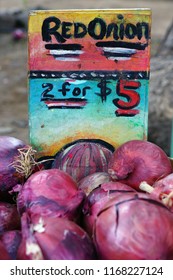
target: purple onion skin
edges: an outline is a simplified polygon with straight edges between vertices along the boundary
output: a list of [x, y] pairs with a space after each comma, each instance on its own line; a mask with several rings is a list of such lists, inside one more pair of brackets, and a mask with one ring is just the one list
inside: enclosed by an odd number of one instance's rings
[[18, 149], [25, 147], [26, 145], [23, 141], [18, 139], [14, 137], [6, 136], [0, 136], [0, 191], [4, 191], [11, 190], [13, 186], [17, 184], [19, 180], [19, 179], [16, 175], [16, 171], [14, 167], [13, 167], [10, 165], [14, 162], [14, 158], [18, 155]]
[[12, 260], [16, 260], [17, 258], [17, 254], [18, 248], [21, 242], [22, 237], [21, 233], [22, 232], [18, 230], [14, 230], [12, 231], [8, 231], [3, 233], [1, 237], [1, 241], [2, 241], [9, 255]]
[[18, 194], [17, 201], [17, 206], [20, 214], [26, 211], [31, 214], [41, 214], [45, 216], [63, 217], [72, 220], [76, 220], [79, 218], [81, 211], [81, 206], [85, 196], [84, 192], [78, 189], [77, 185], [70, 175], [61, 170], [55, 169], [51, 169], [47, 170], [42, 170], [37, 172], [30, 176], [21, 189]]
[[96, 172], [94, 173], [89, 175], [85, 177], [81, 180], [78, 183], [78, 188], [83, 191], [84, 191], [86, 195], [90, 195], [89, 194], [92, 190], [96, 188], [100, 185], [107, 182], [111, 181], [111, 179], [108, 173], [106, 172]]
[[82, 141], [74, 144], [67, 148], [66, 148], [58, 153], [55, 157], [55, 159], [52, 165], [52, 168], [57, 168], [62, 170], [66, 172], [73, 177], [73, 179], [77, 182], [78, 182], [85, 177], [96, 172], [107, 172], [109, 160], [112, 154], [112, 151], [99, 143], [86, 141]]
[[94, 237], [93, 237], [97, 252], [100, 259], [111, 260], [162, 260], [173, 259], [173, 214], [159, 201], [152, 199], [149, 195], [140, 193], [131, 193], [111, 199], [99, 213], [95, 222], [94, 229]]
[[2, 241], [0, 239], [0, 260], [10, 260], [10, 257]]
[[139, 186], [142, 181], [146, 181], [148, 184], [152, 185], [155, 181], [160, 179], [160, 178], [164, 177], [173, 172], [170, 160], [164, 151], [160, 147], [153, 143], [147, 141], [139, 140], [131, 140], [119, 146], [113, 154], [109, 162], [108, 167], [108, 172], [113, 180], [120, 180], [124, 183], [134, 188], [139, 191]]
[[98, 214], [107, 202], [112, 198], [120, 195], [120, 193], [123, 197], [123, 195], [129, 193], [134, 192], [136, 191], [132, 188], [126, 185], [119, 182], [111, 182], [113, 181], [105, 183], [102, 184], [98, 187], [92, 190], [88, 196], [86, 198], [84, 202], [82, 210], [83, 214], [83, 218], [82, 219], [83, 223], [82, 225], [83, 227], [91, 237], [93, 236], [93, 232], [95, 221], [97, 217]]
[[15, 204], [11, 204], [6, 202], [0, 202], [0, 234], [4, 233], [6, 231], [18, 229], [20, 229], [20, 217], [18, 212], [17, 207]]
[[[62, 260], [88, 260], [96, 258], [94, 245], [89, 237], [85, 231], [75, 223], [66, 219], [61, 218], [43, 217], [39, 215], [35, 215], [28, 219], [28, 217], [25, 212], [22, 217], [22, 242], [19, 248], [18, 255], [18, 259], [27, 259]], [[41, 233], [40, 228], [39, 224], [42, 224], [43, 231]], [[29, 229], [32, 227], [34, 229], [33, 232]], [[34, 250], [32, 252], [32, 247]]]

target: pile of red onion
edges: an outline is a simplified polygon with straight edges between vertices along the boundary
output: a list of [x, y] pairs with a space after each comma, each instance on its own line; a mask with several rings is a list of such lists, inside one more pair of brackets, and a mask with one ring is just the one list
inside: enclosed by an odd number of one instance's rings
[[144, 260], [150, 259], [157, 260], [173, 259], [173, 171], [170, 160], [163, 150], [153, 143], [141, 140], [131, 140], [114, 149], [107, 142], [95, 140], [79, 140], [64, 147], [49, 159], [49, 164], [45, 164], [46, 161], [37, 159], [37, 153], [33, 148], [22, 141], [13, 137], [1, 136], [0, 143], [0, 259], [10, 260], [74, 260], [109, 259]]

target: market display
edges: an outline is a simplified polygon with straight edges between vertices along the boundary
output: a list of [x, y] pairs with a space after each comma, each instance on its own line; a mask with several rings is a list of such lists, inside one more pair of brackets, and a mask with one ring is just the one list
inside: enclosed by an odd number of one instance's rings
[[[102, 169], [102, 164], [95, 170], [90, 169], [90, 174], [78, 181], [69, 174], [71, 170], [55, 167], [57, 152], [52, 159], [52, 164], [46, 165], [46, 160], [37, 158], [37, 152], [32, 152], [32, 147], [13, 137], [4, 136], [0, 139], [1, 161], [1, 181], [5, 182], [5, 188], [1, 184], [0, 201], [0, 259], [24, 259], [31, 260], [44, 259], [73, 260], [106, 259], [144, 260], [151, 259], [173, 259], [173, 222], [172, 205], [173, 171], [169, 157], [156, 144], [141, 140], [133, 140], [124, 143], [110, 155], [107, 166], [107, 171]], [[75, 162], [87, 162], [87, 165], [73, 165], [74, 175], [76, 167], [78, 173], [86, 174], [91, 160], [91, 165], [96, 158], [100, 158], [101, 151], [93, 156], [90, 150], [90, 158], [87, 153], [79, 153], [76, 146], [76, 153], [66, 155], [67, 162], [77, 155]], [[28, 161], [32, 166], [30, 175], [24, 176], [23, 168], [30, 168], [22, 162], [26, 159], [26, 154], [32, 158]], [[8, 153], [8, 162], [4, 157]], [[150, 191], [143, 186], [147, 185]], [[10, 177], [10, 180], [5, 179]]]

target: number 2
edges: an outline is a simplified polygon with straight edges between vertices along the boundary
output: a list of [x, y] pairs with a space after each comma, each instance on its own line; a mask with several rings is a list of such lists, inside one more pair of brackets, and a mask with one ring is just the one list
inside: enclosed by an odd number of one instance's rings
[[48, 94], [51, 90], [52, 92], [53, 86], [51, 83], [43, 83], [42, 86], [42, 88], [46, 88], [43, 92], [41, 96], [41, 101], [48, 100], [49, 99], [53, 99], [54, 97], [54, 95], [52, 94]]

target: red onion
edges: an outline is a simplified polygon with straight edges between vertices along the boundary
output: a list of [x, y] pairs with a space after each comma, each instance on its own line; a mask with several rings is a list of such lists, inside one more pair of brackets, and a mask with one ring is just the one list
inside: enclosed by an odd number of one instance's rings
[[105, 172], [97, 172], [92, 174], [91, 174], [83, 178], [82, 180], [78, 182], [78, 187], [79, 189], [84, 191], [87, 196], [92, 190], [96, 188], [101, 184], [108, 182], [111, 180], [109, 174]]
[[[92, 237], [94, 224], [98, 214], [100, 211], [109, 200], [113, 197], [115, 197], [120, 194], [123, 195], [130, 192], [134, 192], [136, 191], [132, 188], [126, 185], [119, 182], [107, 182], [109, 183], [104, 183], [102, 184], [98, 187], [94, 189], [90, 193], [86, 198], [83, 207], [83, 226], [90, 236]], [[105, 224], [106, 226], [106, 222], [105, 220]]]
[[66, 217], [70, 219], [76, 219], [80, 213], [79, 209], [84, 198], [84, 192], [77, 189], [77, 184], [72, 178], [72, 177], [63, 171], [56, 169], [48, 169], [39, 171], [31, 175], [19, 191], [17, 201], [18, 208], [20, 213], [27, 211], [31, 213], [35, 213], [45, 215], [49, 215], [59, 217]]
[[153, 198], [157, 198], [173, 212], [173, 173], [172, 173], [161, 179], [157, 181], [151, 186], [145, 182], [141, 182], [140, 187], [140, 189], [146, 192], [151, 194]]
[[22, 235], [23, 239], [18, 251], [18, 259], [29, 259], [36, 260], [34, 259], [57, 260], [86, 260], [95, 259], [95, 250], [93, 244], [91, 240], [85, 231], [74, 222], [63, 218], [43, 217], [39, 215], [35, 215], [29, 218], [25, 212], [22, 217]]
[[20, 217], [18, 213], [16, 205], [5, 202], [0, 202], [0, 234], [1, 234], [6, 231], [10, 230], [19, 229], [20, 227]]
[[142, 181], [146, 181], [148, 183], [152, 185], [155, 181], [161, 178], [166, 176], [172, 172], [171, 164], [169, 159], [165, 153], [161, 148], [154, 144], [150, 142], [141, 140], [132, 140], [125, 143], [118, 147], [118, 148], [113, 154], [109, 162], [108, 171], [113, 180], [120, 180], [138, 190], [139, 190], [139, 186]]
[[2, 241], [0, 239], [0, 260], [10, 260], [10, 257]]
[[25, 33], [24, 29], [20, 28], [16, 28], [12, 33], [12, 37], [14, 41], [18, 41], [22, 39], [26, 39], [26, 31]]
[[18, 230], [14, 230], [10, 231], [4, 232], [2, 236], [1, 235], [1, 240], [3, 243], [11, 259], [15, 260], [17, 257], [17, 253], [19, 245], [20, 245], [22, 236], [20, 231]]
[[98, 143], [91, 140], [81, 140], [64, 148], [59, 152], [57, 154], [53, 163], [52, 168], [58, 168], [66, 172], [72, 176], [77, 182], [90, 174], [97, 172], [107, 172], [108, 164], [109, 159], [112, 154], [112, 147], [103, 145], [101, 141]]
[[149, 195], [141, 193], [127, 193], [129, 194], [120, 195], [111, 199], [99, 213], [95, 222], [94, 241], [99, 259], [114, 260], [160, 260], [173, 259], [173, 215], [163, 204], [156, 200], [151, 198]]
[[8, 136], [0, 136], [0, 191], [4, 191], [9, 190], [18, 182], [19, 182], [20, 174], [16, 172], [16, 170], [12, 164], [17, 156], [19, 155], [19, 153], [18, 149], [20, 149], [26, 147], [25, 143], [22, 141], [16, 138]]

